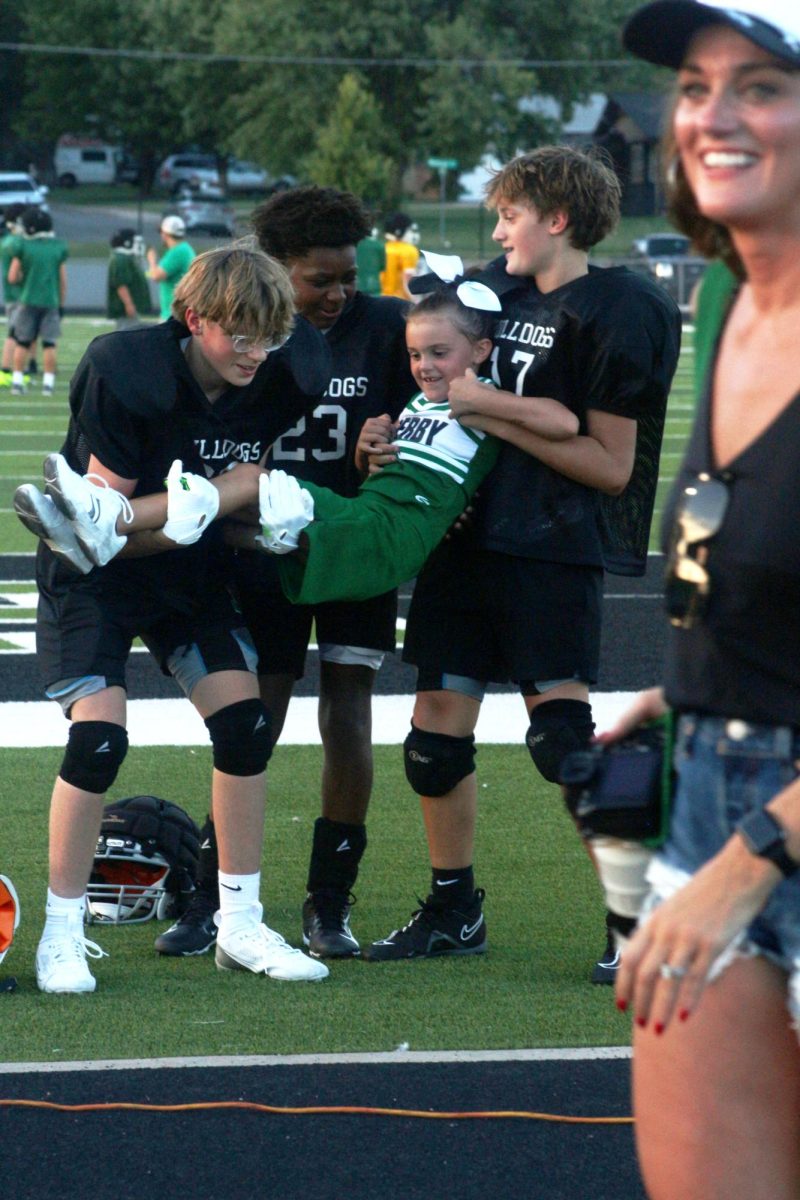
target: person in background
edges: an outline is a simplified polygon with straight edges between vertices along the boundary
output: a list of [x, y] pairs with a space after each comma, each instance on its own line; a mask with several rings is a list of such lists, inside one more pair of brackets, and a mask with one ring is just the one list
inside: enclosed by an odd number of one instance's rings
[[116, 231], [110, 239], [111, 253], [108, 266], [107, 283], [107, 315], [115, 321], [117, 330], [136, 328], [142, 323], [141, 317], [151, 315], [152, 307], [149, 284], [140, 261], [141, 242], [133, 228], [123, 228]]
[[382, 294], [408, 300], [412, 297], [407, 287], [409, 280], [413, 277], [419, 261], [420, 253], [418, 248], [419, 231], [417, 226], [408, 215], [402, 212], [396, 212], [386, 220], [384, 228], [386, 264], [380, 278]]
[[373, 227], [367, 235], [358, 244], [356, 248], [356, 261], [358, 277], [358, 288], [364, 295], [377, 296], [381, 295], [381, 274], [386, 268], [386, 244], [380, 237], [377, 227]]
[[186, 224], [179, 216], [169, 215], [162, 219], [160, 229], [161, 241], [167, 247], [160, 260], [155, 249], [151, 247], [147, 249], [147, 260], [149, 265], [147, 277], [159, 283], [160, 320], [168, 320], [172, 312], [172, 304], [175, 288], [188, 270], [195, 256], [195, 251], [186, 240]]
[[678, 779], [668, 837], [648, 871], [651, 892], [638, 928], [623, 951], [616, 989], [618, 1006], [633, 1015], [633, 1093], [637, 1150], [651, 1200], [795, 1200], [800, 1194], [800, 653], [800, 553], [797, 469], [800, 445], [800, 7], [780, 0], [749, 0], [724, 6], [715, 0], [658, 0], [635, 11], [624, 28], [624, 45], [637, 56], [677, 71], [677, 95], [665, 144], [671, 217], [700, 251], [722, 260], [736, 279], [732, 294], [725, 288], [697, 318], [717, 333], [688, 446], [664, 513], [663, 536], [668, 558], [664, 599], [670, 620], [664, 688], [644, 693], [602, 740], [614, 740], [669, 706], [678, 718], [675, 760]]
[[22, 203], [14, 203], [5, 208], [3, 216], [4, 231], [0, 240], [0, 278], [2, 285], [7, 330], [2, 350], [2, 361], [0, 365], [0, 387], [10, 387], [12, 382], [13, 356], [16, 343], [14, 336], [14, 320], [18, 305], [21, 288], [21, 283], [11, 284], [8, 279], [8, 272], [12, 261], [16, 254], [22, 231], [19, 219], [25, 207]]
[[61, 330], [61, 317], [66, 296], [67, 282], [66, 264], [69, 254], [66, 242], [55, 236], [50, 214], [35, 206], [30, 206], [19, 215], [23, 236], [18, 244], [8, 272], [8, 282], [21, 285], [19, 305], [14, 318], [14, 336], [16, 343], [13, 355], [12, 394], [21, 395], [25, 390], [24, 372], [37, 338], [41, 338], [43, 358], [42, 395], [53, 395], [57, 365], [57, 343]]

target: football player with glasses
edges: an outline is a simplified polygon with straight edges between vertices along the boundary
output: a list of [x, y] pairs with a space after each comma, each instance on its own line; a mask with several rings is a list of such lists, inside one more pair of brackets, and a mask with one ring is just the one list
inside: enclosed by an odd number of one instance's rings
[[[26, 484], [15, 495], [15, 508], [26, 526], [39, 536], [37, 650], [48, 697], [58, 702], [70, 724], [66, 750], [52, 794], [50, 816], [50, 870], [45, 925], [36, 956], [37, 985], [44, 992], [84, 993], [97, 986], [86, 959], [104, 957], [104, 951], [83, 935], [84, 904], [107, 794], [126, 756], [126, 663], [135, 637], [140, 637], [166, 674], [171, 674], [204, 720], [213, 749], [211, 804], [219, 847], [216, 965], [297, 982], [323, 979], [328, 968], [294, 948], [262, 922], [260, 887], [267, 763], [272, 749], [270, 716], [259, 696], [255, 647], [220, 570], [213, 536], [201, 537], [209, 517], [207, 478], [237, 466], [256, 469], [271, 443], [318, 401], [330, 373], [325, 341], [296, 316], [291, 283], [283, 267], [255, 248], [236, 247], [211, 251], [195, 259], [176, 290], [172, 318], [164, 323], [94, 339], [78, 366], [70, 390], [71, 417], [62, 453], [45, 459], [46, 494]], [[128, 535], [116, 533], [116, 523], [132, 525], [131, 498], [163, 505], [164, 480], [176, 458], [188, 466], [183, 480], [172, 471], [172, 485], [181, 491], [188, 478], [207, 484], [182, 530]], [[101, 523], [106, 531], [104, 565], [96, 565], [94, 531]], [[225, 329], [237, 329], [238, 351]], [[287, 343], [276, 355], [266, 349]]]

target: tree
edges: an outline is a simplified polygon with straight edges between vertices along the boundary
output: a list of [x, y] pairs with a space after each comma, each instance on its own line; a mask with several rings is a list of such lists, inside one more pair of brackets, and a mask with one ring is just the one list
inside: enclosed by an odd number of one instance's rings
[[383, 152], [386, 136], [379, 109], [371, 93], [354, 73], [347, 73], [338, 87], [336, 100], [326, 124], [317, 131], [314, 150], [304, 160], [305, 174], [319, 185], [337, 187], [360, 196], [371, 207], [377, 207], [387, 197], [393, 173], [393, 160]]

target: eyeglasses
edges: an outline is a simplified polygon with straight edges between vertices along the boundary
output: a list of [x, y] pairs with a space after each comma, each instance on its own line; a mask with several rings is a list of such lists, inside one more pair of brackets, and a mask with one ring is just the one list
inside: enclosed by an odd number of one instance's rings
[[701, 473], [696, 480], [685, 487], [676, 516], [665, 581], [665, 603], [671, 624], [686, 629], [693, 627], [706, 611], [710, 586], [710, 577], [705, 565], [708, 555], [708, 543], [720, 530], [728, 507], [730, 496], [729, 488], [723, 480]]
[[288, 339], [288, 334], [273, 342], [261, 342], [246, 335], [240, 334], [227, 334], [231, 342], [234, 352], [238, 354], [247, 354], [256, 351], [262, 351], [267, 354], [276, 351], [282, 347]]

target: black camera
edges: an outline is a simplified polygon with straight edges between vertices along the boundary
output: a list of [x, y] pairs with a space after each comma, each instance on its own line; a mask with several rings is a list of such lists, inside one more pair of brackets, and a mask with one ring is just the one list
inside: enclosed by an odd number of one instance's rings
[[560, 781], [565, 789], [566, 805], [585, 837], [605, 836], [657, 846], [667, 834], [670, 801], [673, 788], [672, 747], [672, 716], [668, 716], [640, 727], [628, 738], [606, 746], [599, 745], [567, 755], [561, 764]]

